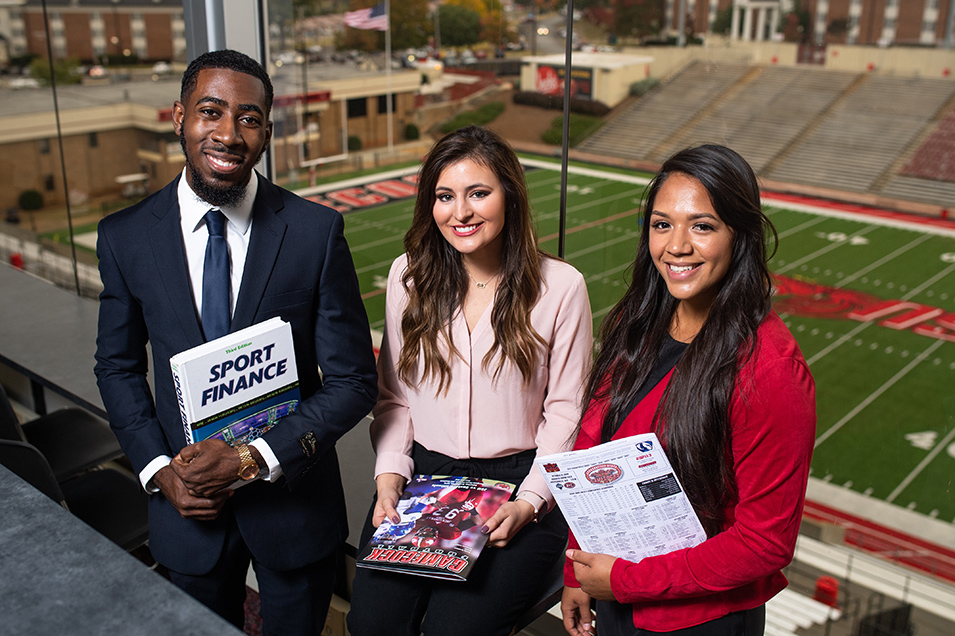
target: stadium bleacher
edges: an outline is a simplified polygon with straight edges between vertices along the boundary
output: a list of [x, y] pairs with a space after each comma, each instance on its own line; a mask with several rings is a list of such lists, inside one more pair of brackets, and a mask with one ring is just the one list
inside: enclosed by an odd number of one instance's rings
[[581, 145], [579, 149], [595, 154], [626, 158], [652, 158], [657, 146], [679, 133], [681, 129], [716, 98], [732, 86], [751, 69], [748, 65], [720, 64], [695, 62], [666, 84], [664, 89], [651, 92]]
[[788, 67], [694, 62], [658, 88], [617, 115], [578, 148], [595, 155], [659, 162], [683, 146], [708, 142], [722, 143], [736, 149], [750, 162], [761, 177], [777, 181], [949, 206], [955, 201], [955, 82], [939, 79], [851, 73], [812, 67]]
[[746, 158], [757, 171], [761, 171], [788, 146], [796, 141], [801, 133], [851, 85], [856, 77], [853, 73], [835, 72], [819, 73], [817, 68], [798, 68], [766, 67], [750, 81], [733, 87], [722, 104], [674, 139], [672, 143], [665, 144], [655, 160], [661, 161], [684, 146], [706, 140], [731, 146]]
[[778, 166], [764, 175], [775, 180], [816, 185], [835, 189], [862, 192], [876, 192], [881, 189], [879, 180], [900, 158], [955, 92], [955, 84], [946, 81], [920, 78], [903, 78], [870, 75], [826, 115], [816, 130], [799, 141]]

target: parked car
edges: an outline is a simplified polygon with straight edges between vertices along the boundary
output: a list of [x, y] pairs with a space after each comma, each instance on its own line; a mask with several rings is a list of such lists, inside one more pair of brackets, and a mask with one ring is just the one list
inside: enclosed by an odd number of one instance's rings
[[8, 87], [12, 89], [36, 88], [40, 88], [40, 83], [35, 78], [29, 77], [19, 77], [9, 80]]

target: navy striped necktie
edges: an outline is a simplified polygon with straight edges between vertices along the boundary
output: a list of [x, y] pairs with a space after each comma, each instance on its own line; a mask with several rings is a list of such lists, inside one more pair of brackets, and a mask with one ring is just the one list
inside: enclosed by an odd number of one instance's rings
[[231, 320], [230, 299], [230, 264], [225, 231], [226, 220], [222, 212], [216, 209], [212, 209], [204, 216], [209, 234], [206, 249], [203, 271], [201, 316], [203, 332], [207, 342], [229, 333]]

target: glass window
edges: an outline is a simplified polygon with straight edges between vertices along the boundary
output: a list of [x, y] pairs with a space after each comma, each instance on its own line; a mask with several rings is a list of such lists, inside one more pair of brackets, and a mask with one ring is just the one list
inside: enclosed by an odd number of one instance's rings
[[357, 98], [347, 100], [347, 106], [348, 118], [358, 118], [367, 116], [367, 98]]
[[[377, 101], [377, 112], [380, 114], [387, 114], [387, 95], [379, 95]], [[397, 100], [396, 102], [397, 95], [392, 94], [391, 105], [391, 110], [394, 114], [397, 110]]]

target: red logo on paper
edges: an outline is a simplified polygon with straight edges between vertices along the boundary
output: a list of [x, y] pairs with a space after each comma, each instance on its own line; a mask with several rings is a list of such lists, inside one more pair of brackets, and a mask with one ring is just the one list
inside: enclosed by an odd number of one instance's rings
[[548, 473], [559, 472], [558, 464], [554, 463], [544, 463], [544, 470]]
[[588, 469], [585, 473], [586, 479], [592, 483], [597, 484], [608, 484], [617, 480], [623, 476], [623, 472], [619, 465], [607, 463], [594, 466]]

